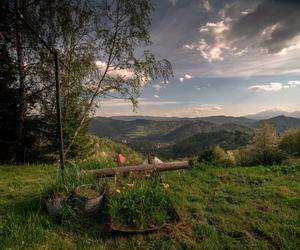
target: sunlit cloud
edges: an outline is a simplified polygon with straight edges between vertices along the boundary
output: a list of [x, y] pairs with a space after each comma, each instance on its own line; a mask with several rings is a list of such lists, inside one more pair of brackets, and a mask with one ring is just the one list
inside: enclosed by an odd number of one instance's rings
[[163, 87], [163, 86], [159, 84], [155, 84], [151, 87], [153, 87], [155, 91], [160, 91]]
[[192, 79], [192, 76], [188, 74], [183, 75], [185, 76], [179, 78], [180, 82], [182, 82], [186, 80]]
[[250, 86], [248, 89], [251, 90], [259, 92], [264, 91], [279, 91], [283, 89], [283, 87], [282, 83], [272, 82], [268, 84], [259, 84]]
[[[133, 71], [128, 69], [124, 69], [116, 68], [112, 65], [108, 68], [107, 74], [111, 77], [122, 77], [126, 79], [133, 79], [135, 75]], [[107, 64], [99, 60], [98, 59], [95, 63], [97, 67], [102, 74], [103, 74], [107, 67]]]
[[292, 80], [294, 81], [288, 81], [288, 85], [291, 87], [296, 87], [300, 86], [300, 81], [296, 80]]

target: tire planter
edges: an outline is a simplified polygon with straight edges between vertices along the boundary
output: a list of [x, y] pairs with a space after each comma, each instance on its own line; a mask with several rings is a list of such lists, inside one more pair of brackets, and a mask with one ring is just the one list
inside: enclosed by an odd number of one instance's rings
[[115, 232], [124, 233], [131, 234], [129, 233], [136, 234], [149, 233], [157, 231], [166, 227], [169, 226], [177, 224], [179, 222], [180, 218], [178, 214], [174, 208], [173, 210], [169, 212], [172, 214], [172, 218], [167, 222], [161, 225], [157, 225], [157, 226], [154, 225], [147, 228], [139, 228], [135, 226], [125, 225], [116, 224], [112, 222], [111, 223], [111, 219], [108, 220], [110, 221], [108, 225], [110, 231]]
[[57, 193], [52, 192], [54, 193], [49, 193], [44, 200], [47, 210], [48, 214], [52, 216], [59, 214], [62, 208], [63, 204], [67, 199], [67, 195], [63, 193], [61, 193], [55, 192]]
[[95, 214], [99, 212], [104, 198], [104, 192], [99, 194], [97, 197], [90, 198], [83, 195], [81, 195], [77, 188], [74, 192], [73, 196], [76, 201], [76, 204], [83, 213], [87, 215], [91, 215]]

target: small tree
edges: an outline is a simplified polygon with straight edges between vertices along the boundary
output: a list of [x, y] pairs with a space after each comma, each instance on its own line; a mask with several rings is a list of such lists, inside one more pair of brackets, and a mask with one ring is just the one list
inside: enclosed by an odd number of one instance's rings
[[234, 156], [232, 152], [225, 152], [225, 150], [221, 147], [218, 145], [213, 149], [212, 156], [212, 160], [213, 164], [218, 165], [224, 166], [226, 167], [230, 167], [236, 165], [235, 157]]
[[272, 124], [268, 122], [262, 122], [256, 132], [253, 140], [253, 144], [249, 147], [249, 152], [251, 155], [251, 160], [252, 164], [259, 164], [268, 165], [276, 163], [281, 163], [285, 159], [285, 155], [283, 153], [278, 147], [279, 140], [279, 136], [276, 130]]
[[283, 136], [280, 141], [279, 145], [280, 149], [281, 149], [287, 153], [292, 155], [295, 156], [300, 157], [300, 129], [289, 129]]

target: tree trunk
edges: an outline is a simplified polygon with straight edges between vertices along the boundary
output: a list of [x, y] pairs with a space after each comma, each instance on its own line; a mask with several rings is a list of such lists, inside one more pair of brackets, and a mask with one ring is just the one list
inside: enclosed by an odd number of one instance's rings
[[110, 168], [99, 169], [93, 170], [87, 170], [87, 174], [88, 173], [98, 178], [108, 177], [112, 177], [118, 174], [134, 172], [141, 172], [162, 171], [166, 171], [184, 169], [188, 168], [188, 162], [186, 161], [183, 161], [179, 162], [173, 162], [169, 163], [153, 164], [149, 165], [145, 164], [143, 165], [129, 166]]
[[21, 1], [23, 0], [15, 0], [16, 27], [16, 39], [17, 57], [18, 63], [19, 85], [19, 102], [18, 117], [19, 123], [17, 131], [17, 150], [16, 155], [17, 161], [22, 162], [24, 162], [25, 158], [24, 151], [24, 140], [23, 142], [24, 134], [24, 128], [26, 109], [26, 100], [25, 102], [26, 95], [26, 91], [24, 79], [25, 79], [24, 68], [23, 50], [22, 43], [22, 33], [21, 35], [22, 22], [20, 18], [19, 17], [19, 10], [21, 6]]

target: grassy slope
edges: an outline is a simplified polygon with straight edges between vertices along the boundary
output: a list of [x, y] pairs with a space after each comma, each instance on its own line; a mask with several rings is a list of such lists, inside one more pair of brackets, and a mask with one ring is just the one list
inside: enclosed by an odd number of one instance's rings
[[131, 237], [104, 235], [97, 223], [93, 227], [86, 225], [82, 228], [64, 228], [42, 212], [38, 213], [39, 207], [39, 195], [44, 184], [49, 184], [57, 173], [56, 168], [52, 167], [32, 166], [0, 166], [0, 249], [9, 247], [18, 248], [22, 247], [27, 248], [46, 249], [61, 248], [73, 249], [76, 245], [81, 249], [91, 248], [97, 249], [187, 249], [258, 248], [284, 248], [297, 249], [300, 245], [300, 166], [295, 167], [270, 167], [234, 168], [230, 169], [218, 168], [200, 169], [163, 173], [163, 179], [170, 184], [170, 190], [174, 204], [181, 217], [181, 223], [175, 227], [168, 228], [160, 232], [145, 236], [137, 235]]

